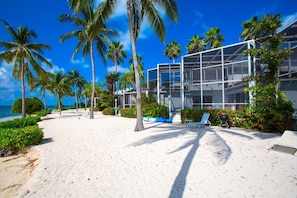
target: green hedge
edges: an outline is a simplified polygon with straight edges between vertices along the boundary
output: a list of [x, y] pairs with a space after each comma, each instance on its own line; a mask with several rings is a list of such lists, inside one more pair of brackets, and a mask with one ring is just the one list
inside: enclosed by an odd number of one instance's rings
[[29, 126], [22, 128], [10, 128], [0, 129], [0, 147], [1, 155], [5, 155], [8, 152], [13, 152], [26, 147], [29, 146], [37, 144], [41, 142], [43, 138], [43, 133], [41, 129], [36, 125], [34, 126]]
[[136, 108], [124, 108], [120, 109], [121, 118], [122, 117], [133, 118], [136, 118]]
[[0, 124], [0, 128], [24, 128], [22, 127], [37, 125], [37, 121], [38, 122], [41, 120], [39, 116], [32, 116], [28, 117], [22, 118], [17, 118], [13, 120], [10, 120], [5, 122], [1, 122]]
[[109, 108], [105, 108], [102, 112], [103, 115], [115, 115], [115, 111], [113, 107], [107, 107]]

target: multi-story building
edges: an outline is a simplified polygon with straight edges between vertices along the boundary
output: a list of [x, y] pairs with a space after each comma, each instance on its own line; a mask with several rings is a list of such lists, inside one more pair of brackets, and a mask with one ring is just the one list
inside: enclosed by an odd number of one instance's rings
[[[267, 65], [263, 64], [259, 65], [258, 59], [243, 55], [244, 50], [259, 47], [257, 41], [253, 40], [249, 40], [231, 45], [182, 56], [180, 63], [168, 63], [158, 64], [156, 68], [150, 69], [147, 72], [148, 93], [154, 95], [159, 103], [168, 105], [172, 111], [176, 111], [187, 108], [209, 108], [232, 109], [239, 109], [252, 101], [252, 94], [243, 90], [246, 88], [255, 85], [256, 82], [243, 83], [242, 79], [247, 76], [254, 76], [261, 73], [262, 75], [267, 69]], [[284, 35], [283, 46], [292, 50], [292, 54], [290, 54], [289, 58], [279, 66], [278, 75], [280, 82], [281, 91], [284, 91], [290, 101], [292, 101], [295, 109], [297, 109], [297, 24], [297, 20], [295, 22], [283, 29], [278, 33]]]
[[[156, 68], [149, 69], [147, 72], [147, 90], [142, 90], [148, 94], [154, 95], [158, 103], [167, 104], [172, 112], [187, 108], [201, 108], [240, 109], [247, 104], [252, 102], [252, 94], [244, 91], [245, 88], [255, 85], [256, 82], [243, 83], [242, 79], [247, 76], [253, 76], [267, 72], [267, 65], [263, 64], [260, 65], [257, 59], [243, 54], [244, 50], [251, 48], [260, 47], [256, 40], [251, 40], [213, 49], [182, 56], [180, 63], [158, 63]], [[292, 101], [295, 110], [297, 110], [297, 20], [278, 32], [284, 36], [282, 47], [290, 49], [292, 52], [287, 60], [286, 60], [279, 66], [278, 75], [280, 82], [280, 88], [287, 96], [290, 101]], [[136, 91], [132, 89], [128, 91], [119, 91], [120, 101], [120, 107], [131, 107], [135, 105]]]

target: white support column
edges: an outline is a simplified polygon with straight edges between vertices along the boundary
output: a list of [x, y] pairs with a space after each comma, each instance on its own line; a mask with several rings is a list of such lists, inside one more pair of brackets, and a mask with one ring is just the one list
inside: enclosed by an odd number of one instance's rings
[[159, 67], [159, 63], [157, 66], [157, 103], [160, 104], [160, 76], [161, 78]]
[[203, 67], [202, 61], [203, 63], [202, 58], [202, 53], [200, 53], [199, 57], [200, 55], [200, 105], [201, 107], [199, 108], [203, 109], [203, 83], [202, 85], [203, 81], [203, 74], [202, 65]]
[[222, 109], [225, 109], [225, 88], [224, 83], [225, 85], [224, 74], [224, 52], [222, 47], [221, 50], [221, 56], [222, 72]]
[[[256, 67], [255, 62], [256, 64], [256, 59], [254, 56], [253, 61], [253, 67], [252, 64], [252, 60], [251, 60], [252, 58], [249, 53], [248, 58], [248, 76], [252, 76], [252, 75], [256, 76]], [[252, 91], [249, 91], [249, 104], [252, 104], [253, 102], [253, 98]], [[252, 48], [251, 47], [252, 44], [254, 48], [255, 46], [255, 41], [253, 40], [252, 42], [248, 42], [247, 44], [248, 49]], [[248, 84], [249, 89], [250, 87], [255, 86], [256, 82], [254, 81], [249, 81]], [[253, 73], [255, 74], [252, 74], [252, 69], [254, 71]]]
[[184, 60], [182, 56], [180, 67], [180, 73], [181, 83], [180, 81], [181, 85], [180, 93], [181, 97], [181, 109], [185, 109], [185, 100], [184, 96], [185, 98], [184, 87]]

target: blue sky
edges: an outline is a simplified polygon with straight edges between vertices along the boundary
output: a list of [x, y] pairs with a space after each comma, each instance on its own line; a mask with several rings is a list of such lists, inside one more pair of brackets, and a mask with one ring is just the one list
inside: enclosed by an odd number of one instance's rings
[[[181, 45], [182, 55], [186, 54], [186, 46], [190, 38], [196, 34], [201, 36], [212, 27], [217, 27], [221, 29], [221, 32], [225, 37], [224, 45], [232, 44], [240, 41], [239, 36], [243, 29], [241, 25], [244, 21], [249, 20], [254, 16], [261, 18], [264, 14], [282, 14], [282, 19], [285, 25], [297, 20], [297, 0], [251, 0], [247, 1], [229, 0], [225, 1], [217, 0], [208, 1], [196, 0], [177, 0], [178, 3], [179, 19], [175, 25], [164, 16], [167, 28], [166, 37], [166, 43], [176, 41]], [[74, 49], [77, 43], [75, 39], [70, 39], [62, 43], [58, 42], [61, 35], [75, 29], [73, 25], [66, 23], [60, 23], [57, 18], [62, 14], [73, 14], [69, 8], [66, 0], [30, 0], [28, 1], [20, 0], [1, 1], [0, 12], [0, 18], [5, 20], [16, 29], [20, 25], [24, 26], [27, 25], [29, 29], [33, 29], [39, 37], [32, 42], [47, 44], [51, 46], [51, 50], [45, 50], [43, 56], [47, 58], [55, 67], [47, 70], [55, 73], [61, 70], [67, 72], [76, 69], [87, 81], [91, 81], [91, 70], [90, 57], [83, 57], [80, 53], [71, 61], [71, 57]], [[148, 24], [144, 21], [140, 36], [137, 42], [137, 51], [143, 58], [145, 70], [156, 67], [157, 63], [162, 63], [171, 62], [163, 53], [165, 46], [150, 28]], [[108, 23], [108, 28], [117, 30], [121, 36], [111, 39], [119, 41], [125, 45], [125, 49], [128, 57], [125, 62], [120, 65], [119, 71], [123, 72], [130, 67], [128, 61], [131, 56], [131, 45], [130, 41], [126, 14], [125, 1], [121, 0], [114, 14]], [[21, 97], [21, 87], [19, 81], [12, 78], [12, 65], [0, 60], [0, 105], [10, 105], [17, 99]], [[109, 60], [105, 66], [97, 55], [95, 58], [96, 72], [96, 78], [98, 82], [104, 82], [105, 76], [108, 72], [113, 70], [115, 66]], [[10, 36], [5, 28], [4, 24], [0, 23], [0, 40], [11, 41]], [[55, 105], [57, 100], [54, 96], [47, 94], [47, 104]], [[39, 97], [39, 91], [35, 91], [31, 92], [27, 89], [26, 97]], [[74, 99], [70, 98], [64, 98], [63, 103], [65, 105], [73, 104]], [[0, 47], [0, 51], [5, 50]], [[179, 57], [176, 62], [180, 61]]]

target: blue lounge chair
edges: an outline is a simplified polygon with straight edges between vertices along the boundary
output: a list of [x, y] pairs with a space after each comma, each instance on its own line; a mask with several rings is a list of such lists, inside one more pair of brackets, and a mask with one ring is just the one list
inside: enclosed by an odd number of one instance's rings
[[187, 125], [188, 127], [195, 128], [201, 128], [202, 126], [207, 127], [211, 127], [211, 122], [209, 121], [210, 113], [204, 113], [202, 117], [200, 122], [188, 122]]

